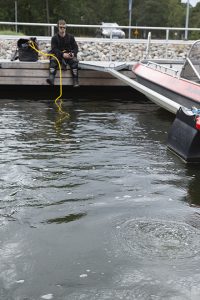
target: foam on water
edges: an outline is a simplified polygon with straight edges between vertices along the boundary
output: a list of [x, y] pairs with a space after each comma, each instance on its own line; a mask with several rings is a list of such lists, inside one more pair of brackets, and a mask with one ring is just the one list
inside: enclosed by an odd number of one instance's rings
[[117, 225], [116, 234], [119, 243], [119, 247], [129, 255], [132, 255], [147, 259], [161, 259], [165, 260], [170, 261], [174, 259], [182, 259], [190, 257], [199, 256], [200, 242], [200, 232], [193, 227], [185, 223], [163, 220], [155, 219], [138, 218], [129, 220]]

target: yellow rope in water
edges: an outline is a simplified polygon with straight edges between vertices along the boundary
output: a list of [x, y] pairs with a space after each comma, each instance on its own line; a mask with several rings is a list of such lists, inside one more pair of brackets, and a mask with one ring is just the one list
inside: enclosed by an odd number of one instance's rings
[[[61, 65], [57, 57], [53, 54], [45, 53], [37, 49], [32, 41], [29, 41], [29, 44], [31, 48], [40, 54], [41, 54], [48, 57], [52, 57], [57, 61], [59, 69], [60, 83], [60, 95], [54, 100], [56, 101], [54, 101], [58, 109], [58, 112], [66, 115], [65, 116], [64, 118], [69, 117], [69, 114], [63, 111], [62, 108], [62, 99], [60, 99], [61, 98], [62, 96], [62, 70]], [[60, 102], [58, 102], [59, 98]]]

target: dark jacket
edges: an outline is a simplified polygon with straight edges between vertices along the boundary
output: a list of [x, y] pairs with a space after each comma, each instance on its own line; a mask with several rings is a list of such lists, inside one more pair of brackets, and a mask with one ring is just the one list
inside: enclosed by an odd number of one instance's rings
[[63, 57], [63, 52], [73, 52], [75, 57], [77, 57], [78, 50], [78, 46], [73, 35], [68, 33], [66, 33], [64, 37], [62, 37], [58, 34], [54, 35], [51, 40], [51, 53], [55, 54], [58, 59], [62, 59]]

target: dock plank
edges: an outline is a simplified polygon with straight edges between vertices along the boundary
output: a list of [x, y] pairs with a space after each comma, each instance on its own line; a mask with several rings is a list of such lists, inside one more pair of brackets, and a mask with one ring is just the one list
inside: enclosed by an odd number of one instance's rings
[[48, 69], [49, 67], [49, 61], [47, 60], [40, 60], [36, 62], [24, 62], [16, 60], [17, 61], [4, 60], [0, 60], [0, 68], [3, 69]]
[[[33, 62], [24, 62], [18, 61], [0, 60], [0, 85], [28, 85], [39, 86], [48, 85], [46, 79], [49, 74], [49, 62], [48, 60]], [[108, 62], [100, 62], [96, 65], [102, 67], [101, 71], [88, 69], [88, 64], [85, 69], [83, 65], [84, 64], [80, 64], [79, 77], [80, 85], [87, 86], [122, 86], [126, 85], [118, 79], [113, 77], [114, 76], [110, 74], [103, 69], [111, 64]], [[72, 81], [71, 74], [69, 66], [67, 70], [62, 70], [63, 85], [72, 85]], [[119, 71], [130, 78], [134, 78], [134, 73], [128, 68]], [[56, 76], [55, 85], [60, 85], [59, 76], [59, 70]]]
[[[23, 69], [19, 71], [18, 69], [11, 69], [13, 70], [7, 69], [1, 69], [0, 72], [0, 77], [44, 77], [48, 77], [48, 70], [37, 70], [39, 69], [31, 70]], [[79, 72], [79, 76], [82, 78], [97, 78], [111, 79], [114, 77], [110, 74], [105, 72], [92, 71], [80, 70]], [[68, 71], [62, 71], [62, 77], [65, 78], [71, 78], [71, 74], [70, 70], [66, 70]], [[133, 72], [127, 71], [120, 72], [127, 76], [131, 77], [132, 74], [131, 73]], [[59, 73], [58, 71], [56, 76], [59, 77]]]
[[[6, 77], [4, 78], [0, 77], [0, 85], [22, 85], [20, 86], [27, 85], [37, 85], [35, 86], [47, 85], [46, 80], [46, 78], [26, 77], [27, 78], [19, 77]], [[119, 80], [112, 78], [106, 81], [104, 78], [98, 78], [98, 80], [95, 78], [80, 78], [80, 85], [83, 86], [125, 86], [125, 84]], [[61, 81], [63, 85], [72, 85], [72, 78], [65, 78]], [[55, 81], [55, 85], [59, 85], [60, 84], [59, 79], [60, 78], [56, 78]]]

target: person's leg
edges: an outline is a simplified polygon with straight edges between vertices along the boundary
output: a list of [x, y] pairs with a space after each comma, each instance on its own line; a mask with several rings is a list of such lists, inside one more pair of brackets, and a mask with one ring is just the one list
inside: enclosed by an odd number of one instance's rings
[[54, 82], [57, 70], [57, 63], [55, 59], [51, 58], [50, 60], [49, 67], [49, 78], [46, 80], [48, 84], [53, 85], [54, 85]]
[[67, 61], [68, 65], [69, 64], [73, 80], [73, 86], [75, 87], [79, 87], [79, 83], [78, 70], [78, 62], [77, 58], [74, 57], [74, 58]]

